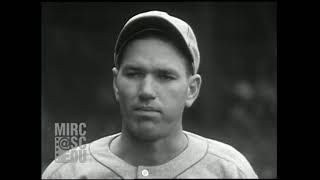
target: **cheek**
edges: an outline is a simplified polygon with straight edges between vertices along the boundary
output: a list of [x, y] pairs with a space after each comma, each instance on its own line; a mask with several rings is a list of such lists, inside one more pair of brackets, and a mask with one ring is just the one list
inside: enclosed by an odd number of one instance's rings
[[121, 106], [125, 104], [127, 104], [127, 105], [135, 98], [137, 91], [136, 84], [133, 83], [123, 78], [119, 78], [117, 82], [118, 84], [119, 99], [120, 103]]
[[179, 84], [175, 84], [171, 86], [168, 87], [165, 94], [163, 94], [163, 96], [165, 100], [165, 102], [164, 102], [167, 108], [173, 110], [173, 112], [180, 112], [184, 107], [187, 95], [187, 85], [183, 83]]

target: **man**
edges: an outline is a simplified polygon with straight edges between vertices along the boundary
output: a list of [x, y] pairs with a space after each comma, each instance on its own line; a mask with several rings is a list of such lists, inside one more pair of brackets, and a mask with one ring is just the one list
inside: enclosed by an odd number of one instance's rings
[[189, 132], [183, 131], [182, 120], [184, 108], [191, 106], [198, 96], [201, 84], [201, 76], [197, 73], [200, 62], [200, 56], [195, 35], [192, 29], [187, 23], [164, 12], [156, 11], [150, 11], [133, 16], [124, 26], [117, 39], [114, 56], [115, 66], [112, 70], [114, 78], [113, 86], [116, 99], [119, 103], [122, 117], [122, 128], [120, 133], [99, 139], [86, 146], [86, 162], [52, 162], [43, 173], [43, 178], [122, 178], [126, 179], [143, 178], [257, 178], [256, 174], [244, 156], [232, 147], [217, 141], [205, 138]]

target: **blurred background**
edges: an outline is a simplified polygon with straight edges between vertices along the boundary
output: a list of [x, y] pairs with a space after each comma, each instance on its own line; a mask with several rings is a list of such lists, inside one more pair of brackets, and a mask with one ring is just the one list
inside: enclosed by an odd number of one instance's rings
[[214, 2], [145, 3], [114, 2], [112, 3], [42, 3], [41, 21], [42, 91], [42, 172], [54, 158], [54, 123], [63, 122], [83, 122], [87, 124], [87, 143], [97, 139], [120, 131], [121, 123], [119, 108], [114, 98], [112, 84], [113, 51], [117, 36], [123, 26], [129, 18], [136, 14], [151, 10], [161, 10], [184, 20], [191, 25], [197, 37], [201, 58], [199, 73], [204, 78], [199, 97], [191, 108], [186, 110], [183, 120], [184, 129], [231, 145], [245, 155], [260, 178], [277, 178], [277, 21], [277, 5], [273, 2], [250, 2], [245, 3], [221, 2]]

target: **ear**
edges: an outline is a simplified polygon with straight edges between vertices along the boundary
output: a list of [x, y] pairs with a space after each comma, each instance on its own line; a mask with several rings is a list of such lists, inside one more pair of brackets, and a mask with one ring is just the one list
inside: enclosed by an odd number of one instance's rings
[[114, 66], [112, 70], [113, 74], [113, 87], [116, 100], [119, 101], [119, 97], [117, 84], [116, 79], [117, 81], [118, 69], [115, 67]]
[[188, 88], [187, 97], [185, 104], [186, 107], [191, 107], [191, 106], [198, 96], [200, 91], [201, 83], [201, 76], [199, 74], [195, 74], [189, 78], [188, 84]]

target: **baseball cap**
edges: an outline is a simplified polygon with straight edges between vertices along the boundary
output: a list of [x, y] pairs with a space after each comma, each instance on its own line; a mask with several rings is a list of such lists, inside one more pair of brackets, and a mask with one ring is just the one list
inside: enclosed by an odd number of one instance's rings
[[140, 32], [145, 31], [149, 29], [158, 30], [163, 32], [171, 37], [175, 37], [177, 41], [183, 45], [187, 50], [188, 55], [192, 61], [193, 74], [197, 73], [200, 63], [200, 54], [197, 43], [196, 37], [191, 27], [184, 21], [176, 17], [174, 17], [165, 12], [159, 11], [149, 11], [142, 13], [138, 14], [129, 19], [123, 27], [118, 36], [115, 47], [114, 56], [114, 63], [116, 67], [118, 64], [118, 57], [121, 50], [126, 44], [129, 39], [133, 36]]

